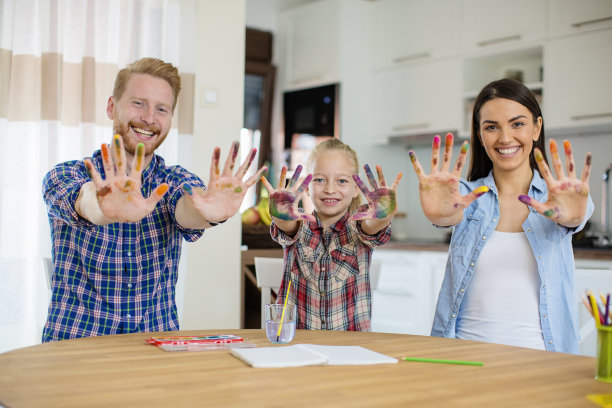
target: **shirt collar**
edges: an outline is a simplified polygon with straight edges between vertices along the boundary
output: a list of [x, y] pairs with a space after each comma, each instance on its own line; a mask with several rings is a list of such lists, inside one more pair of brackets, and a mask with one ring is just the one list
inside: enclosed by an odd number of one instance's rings
[[[336, 231], [334, 232], [339, 232], [344, 231], [346, 227], [346, 223], [350, 215], [348, 211], [340, 219], [330, 226], [330, 229]], [[316, 222], [310, 222], [311, 229], [323, 229], [321, 222], [316, 210], [312, 211], [316, 219]]]
[[[529, 195], [532, 195], [536, 193], [542, 193], [546, 191], [546, 184], [544, 180], [540, 175], [538, 171], [534, 169], [532, 178], [529, 189]], [[492, 169], [487, 176], [483, 179], [482, 184], [488, 186], [490, 190], [495, 192], [496, 196], [498, 194], [494, 179]]]

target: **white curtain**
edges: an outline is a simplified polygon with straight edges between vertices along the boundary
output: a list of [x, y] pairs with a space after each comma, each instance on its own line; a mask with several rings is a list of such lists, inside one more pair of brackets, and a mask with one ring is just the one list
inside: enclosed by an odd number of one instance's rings
[[197, 2], [193, 0], [0, 0], [0, 352], [38, 343], [46, 317], [50, 294], [44, 273], [42, 258], [51, 256], [50, 230], [41, 191], [42, 180], [52, 166], [60, 162], [89, 156], [112, 136], [112, 123], [106, 116], [106, 103], [112, 91], [115, 76], [118, 70], [140, 57], [156, 57], [175, 64], [181, 73], [183, 87], [170, 134], [158, 151], [170, 165], [178, 162], [182, 152], [189, 151], [193, 122], [193, 91], [195, 62], [192, 51], [195, 47]]

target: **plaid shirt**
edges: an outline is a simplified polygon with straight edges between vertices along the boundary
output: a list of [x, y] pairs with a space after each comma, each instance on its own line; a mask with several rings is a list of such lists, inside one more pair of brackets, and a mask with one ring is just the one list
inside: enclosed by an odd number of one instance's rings
[[[83, 161], [71, 161], [57, 165], [46, 176], [43, 182], [43, 196], [47, 205], [52, 238], [54, 271], [52, 282], [52, 297], [42, 339], [47, 341], [98, 335], [151, 331], [179, 330], [175, 300], [175, 291], [182, 240], [195, 241], [202, 235], [203, 230], [184, 230], [175, 221], [176, 204], [183, 194], [180, 184], [188, 182], [195, 187], [205, 187], [200, 179], [179, 166], [166, 167], [163, 159], [156, 154], [143, 173], [142, 192], [146, 198], [163, 182], [169, 183], [169, 190], [151, 213], [138, 222], [113, 224], [97, 226], [82, 218], [75, 212], [74, 205], [82, 185], [90, 180]], [[92, 160], [98, 171], [103, 174], [100, 151], [96, 151]]]
[[284, 300], [288, 281], [292, 281], [289, 300], [297, 306], [297, 329], [315, 329], [365, 331], [370, 331], [371, 308], [370, 265], [373, 247], [385, 244], [390, 239], [391, 231], [390, 225], [372, 237], [361, 231], [360, 222], [350, 221], [348, 213], [325, 231], [317, 218], [317, 222], [304, 221], [295, 236], [291, 237], [284, 233], [273, 223], [271, 230], [272, 238], [284, 247], [284, 273], [278, 296], [279, 302]]

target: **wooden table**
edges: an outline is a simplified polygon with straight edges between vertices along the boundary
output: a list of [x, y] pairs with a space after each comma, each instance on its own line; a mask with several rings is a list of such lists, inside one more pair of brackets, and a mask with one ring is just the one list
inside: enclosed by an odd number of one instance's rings
[[[0, 354], [0, 404], [13, 408], [26, 407], [156, 406], [267, 407], [388, 407], [595, 407], [586, 394], [612, 394], [612, 385], [594, 380], [595, 358], [460, 340], [396, 334], [344, 332], [298, 331], [293, 344], [357, 345], [398, 358], [406, 356], [484, 361], [483, 367], [411, 362], [401, 361], [397, 364], [366, 366], [321, 366], [290, 368], [251, 368], [225, 351], [166, 352], [144, 342], [151, 333], [145, 333], [87, 338], [43, 344]], [[263, 330], [203, 330], [179, 332], [184, 335], [225, 333], [240, 335], [261, 346], [270, 346]]]

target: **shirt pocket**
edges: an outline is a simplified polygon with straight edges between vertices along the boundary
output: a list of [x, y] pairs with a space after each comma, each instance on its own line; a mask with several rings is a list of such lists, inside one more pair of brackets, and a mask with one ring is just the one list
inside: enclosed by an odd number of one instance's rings
[[471, 247], [481, 231], [481, 226], [485, 219], [485, 212], [479, 208], [474, 208], [476, 209], [466, 211], [465, 217], [464, 221], [454, 228], [450, 246], [452, 254], [455, 249]]
[[332, 276], [336, 281], [343, 282], [351, 277], [359, 274], [359, 262], [357, 254], [357, 246], [354, 242], [346, 245], [338, 247], [331, 251], [332, 265], [333, 269]]
[[307, 246], [301, 245], [297, 247], [296, 254], [298, 260], [298, 264], [299, 270], [304, 278], [310, 280], [314, 280], [314, 275], [313, 273], [315, 268], [316, 258], [314, 249]]

